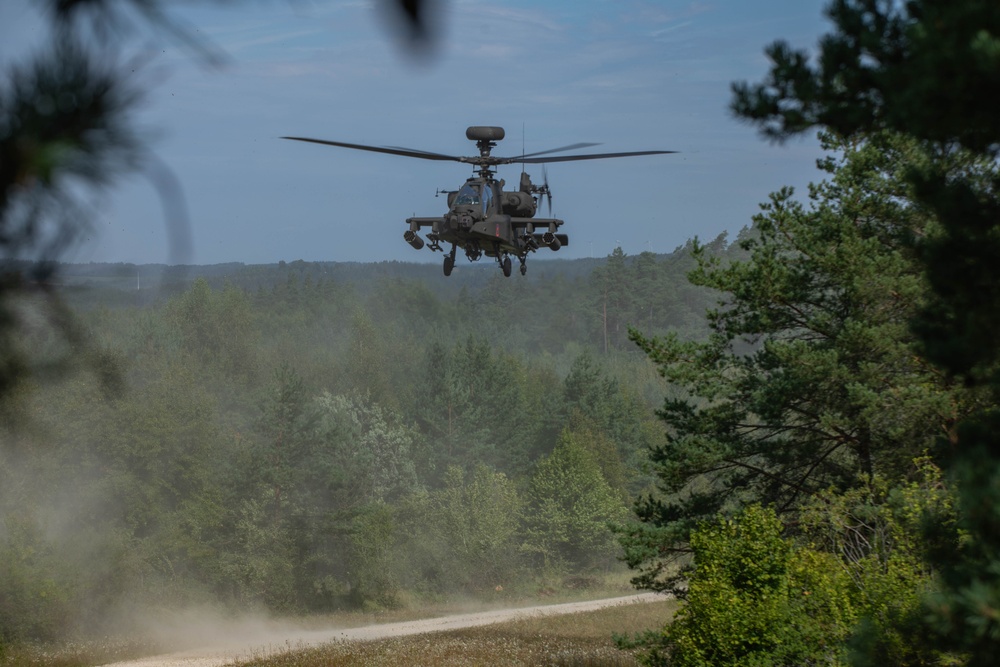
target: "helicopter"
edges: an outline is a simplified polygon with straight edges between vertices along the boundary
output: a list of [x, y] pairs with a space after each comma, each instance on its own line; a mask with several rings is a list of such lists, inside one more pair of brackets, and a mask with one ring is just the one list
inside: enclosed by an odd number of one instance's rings
[[[444, 276], [450, 276], [455, 266], [457, 249], [461, 248], [469, 261], [475, 262], [484, 256], [494, 257], [506, 278], [512, 274], [511, 255], [520, 260], [520, 274], [525, 276], [527, 255], [545, 246], [555, 252], [569, 243], [568, 235], [558, 232], [564, 221], [560, 219], [535, 217], [542, 197], [546, 199], [550, 216], [552, 196], [546, 174], [541, 185], [536, 185], [523, 169], [517, 190], [504, 191], [505, 181], [494, 179], [496, 166], [516, 163], [535, 164], [673, 153], [677, 151], [647, 151], [553, 156], [549, 154], [599, 145], [592, 143], [581, 143], [515, 157], [496, 157], [490, 153], [505, 136], [504, 128], [495, 126], [471, 126], [466, 129], [466, 138], [477, 143], [479, 156], [464, 157], [391, 146], [373, 146], [302, 137], [281, 137], [285, 139], [436, 161], [454, 161], [473, 165], [475, 171], [457, 191], [436, 191], [447, 195], [448, 211], [440, 217], [411, 217], [406, 220], [409, 227], [404, 233], [404, 240], [416, 250], [426, 247], [433, 251], [445, 252], [443, 266]], [[419, 232], [429, 227], [425, 241]], [[450, 250], [445, 251], [445, 244], [450, 244]]]

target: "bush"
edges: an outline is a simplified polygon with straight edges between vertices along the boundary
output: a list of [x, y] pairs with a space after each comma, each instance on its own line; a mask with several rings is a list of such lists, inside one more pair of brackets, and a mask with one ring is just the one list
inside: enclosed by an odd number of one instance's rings
[[396, 577], [396, 527], [392, 507], [378, 502], [369, 507], [354, 520], [351, 533], [350, 566], [351, 598], [356, 606], [369, 610], [392, 609], [400, 606], [400, 587]]
[[[922, 601], [936, 589], [936, 578], [927, 564], [927, 549], [959, 548], [963, 536], [957, 531], [952, 495], [941, 481], [940, 471], [925, 459], [917, 459], [913, 482], [891, 489], [877, 476], [844, 493], [821, 493], [799, 515], [800, 543], [782, 536], [783, 525], [774, 512], [754, 504], [735, 517], [700, 526], [690, 537], [695, 563], [689, 583], [687, 604], [676, 616], [673, 624], [640, 640], [647, 648], [646, 664], [682, 667], [846, 664], [902, 666], [957, 664], [957, 657], [932, 647], [921, 627]], [[935, 526], [935, 533], [928, 540], [927, 525]]]
[[843, 643], [855, 618], [848, 598], [846, 577], [831, 555], [809, 550], [795, 550], [791, 541], [782, 537], [782, 525], [773, 511], [754, 505], [736, 517], [701, 526], [690, 538], [696, 564], [689, 584], [687, 605], [678, 612], [672, 625], [667, 626], [645, 659], [648, 664], [668, 664], [679, 667], [702, 667], [786, 665], [842, 663]]
[[552, 453], [538, 462], [527, 491], [527, 510], [525, 514], [526, 550], [539, 555], [546, 570], [593, 570], [613, 564], [617, 549], [610, 525], [623, 522], [629, 513], [620, 495], [608, 484], [594, 455], [581, 442], [582, 436], [566, 430], [561, 435]]
[[856, 665], [947, 665], [954, 657], [931, 646], [923, 626], [923, 600], [936, 589], [937, 582], [928, 562], [928, 550], [959, 549], [961, 537], [957, 527], [953, 495], [942, 482], [941, 471], [926, 458], [914, 460], [913, 481], [891, 489], [877, 476], [845, 493], [828, 492], [820, 495], [802, 513], [801, 524], [811, 548], [837, 555], [837, 565], [848, 575], [849, 591], [859, 618], [851, 643], [853, 650], [852, 662]]
[[30, 518], [10, 515], [5, 518], [0, 536], [0, 652], [6, 642], [30, 640], [50, 640], [61, 635], [72, 622], [72, 576], [60, 561], [52, 544], [45, 540], [40, 527]]

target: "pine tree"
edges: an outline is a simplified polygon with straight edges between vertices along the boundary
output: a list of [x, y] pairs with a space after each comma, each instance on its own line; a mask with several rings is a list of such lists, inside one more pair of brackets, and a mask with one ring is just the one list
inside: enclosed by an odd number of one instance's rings
[[826, 147], [844, 154], [822, 162], [829, 180], [811, 188], [809, 209], [794, 200], [788, 188], [774, 194], [754, 221], [754, 233], [740, 243], [750, 258], [727, 263], [704, 255], [691, 281], [721, 291], [722, 305], [708, 315], [713, 334], [707, 342], [683, 341], [675, 335], [649, 339], [636, 332], [634, 337], [678, 391], [666, 400], [660, 414], [669, 427], [667, 442], [655, 447], [650, 457], [658, 476], [660, 496], [641, 499], [636, 511], [643, 522], [630, 528], [624, 538], [629, 565], [641, 569], [636, 583], [651, 588], [670, 587], [677, 573], [667, 569], [672, 557], [688, 553], [687, 536], [698, 522], [758, 501], [774, 505], [781, 512], [793, 512], [811, 495], [828, 488], [844, 490], [877, 473], [894, 482], [908, 467], [908, 463], [975, 407], [973, 399], [961, 386], [944, 378], [918, 355], [918, 342], [908, 323], [924, 304], [929, 289], [923, 268], [905, 239], [932, 231], [936, 221], [919, 205], [904, 177], [905, 169], [924, 155], [912, 141], [881, 135], [866, 142], [842, 142], [827, 136]]
[[936, 232], [914, 241], [933, 288], [916, 326], [922, 348], [945, 372], [973, 386], [987, 387], [993, 394], [990, 404], [949, 431], [948, 459], [961, 496], [961, 516], [970, 537], [965, 550], [945, 550], [934, 560], [943, 569], [948, 591], [931, 603], [941, 644], [969, 653], [971, 665], [993, 665], [1000, 646], [1000, 413], [995, 409], [1000, 397], [1000, 264], [1000, 178], [995, 171], [955, 172], [949, 164], [957, 149], [967, 150], [994, 164], [1000, 152], [1000, 121], [995, 102], [1000, 95], [1000, 5], [993, 0], [913, 0], [903, 3], [868, 0], [835, 0], [827, 9], [835, 29], [822, 40], [817, 65], [779, 41], [767, 49], [774, 65], [764, 84], [735, 84], [733, 111], [759, 126], [767, 137], [782, 139], [819, 125], [849, 136], [861, 136], [883, 129], [905, 134], [929, 147], [927, 160], [911, 165], [907, 178], [921, 204], [934, 212], [941, 226]]

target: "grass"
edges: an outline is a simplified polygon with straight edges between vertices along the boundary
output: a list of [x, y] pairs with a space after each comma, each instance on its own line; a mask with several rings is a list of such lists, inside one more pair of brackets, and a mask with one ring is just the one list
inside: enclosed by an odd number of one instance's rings
[[563, 667], [624, 667], [638, 664], [633, 652], [618, 650], [612, 638], [612, 634], [631, 634], [661, 627], [671, 618], [678, 605], [670, 600], [661, 602], [621, 605], [592, 612], [544, 617], [531, 617], [483, 627], [363, 642], [337, 642], [314, 648], [295, 649], [258, 656], [239, 662], [239, 667], [371, 667], [394, 665], [406, 665], [415, 667], [485, 665], [498, 666], [549, 665]]
[[0, 667], [85, 667], [135, 659], [161, 652], [162, 648], [149, 641], [119, 638], [106, 638], [99, 640], [92, 640], [51, 645], [20, 644], [7, 646], [0, 643]]

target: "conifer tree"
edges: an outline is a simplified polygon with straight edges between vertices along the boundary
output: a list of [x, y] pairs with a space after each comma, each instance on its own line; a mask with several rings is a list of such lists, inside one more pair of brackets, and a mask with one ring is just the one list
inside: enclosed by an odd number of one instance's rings
[[[634, 338], [680, 393], [667, 399], [660, 413], [669, 428], [667, 440], [650, 453], [662, 495], [641, 500], [636, 508], [642, 523], [630, 527], [624, 539], [629, 565], [641, 569], [636, 583], [651, 588], [672, 587], [673, 577], [664, 575], [671, 557], [687, 553], [687, 537], [698, 522], [758, 501], [774, 505], [781, 512], [793, 512], [814, 493], [829, 488], [844, 490], [876, 474], [896, 481], [912, 460], [976, 406], [962, 386], [943, 377], [918, 355], [918, 340], [908, 327], [911, 319], [925, 303], [929, 288], [923, 268], [905, 239], [933, 232], [936, 220], [914, 200], [914, 191], [904, 177], [906, 166], [922, 159], [920, 146], [897, 136], [882, 135], [865, 142], [845, 142], [826, 136], [826, 148], [844, 153], [821, 162], [830, 179], [811, 188], [809, 208], [795, 201], [789, 188], [774, 194], [754, 221], [754, 232], [739, 242], [749, 258], [727, 263], [703, 255], [691, 281], [721, 291], [720, 308], [708, 313], [712, 334], [707, 342], [684, 341], [675, 335], [650, 339], [634, 331]], [[966, 170], [989, 168], [966, 153], [954, 158]]]
[[970, 385], [988, 388], [994, 394], [988, 405], [950, 431], [945, 459], [959, 484], [963, 525], [971, 536], [964, 550], [945, 550], [936, 560], [948, 587], [945, 594], [931, 603], [941, 643], [969, 653], [971, 665], [992, 665], [1000, 648], [1000, 414], [996, 408], [1000, 393], [1000, 261], [1000, 176], [996, 172], [957, 174], [948, 164], [958, 148], [970, 151], [993, 163], [1000, 154], [1000, 121], [995, 101], [1000, 95], [1000, 5], [992, 0], [911, 0], [905, 3], [871, 0], [835, 0], [827, 9], [835, 29], [821, 41], [817, 63], [779, 41], [767, 49], [774, 65], [763, 84], [735, 84], [733, 111], [759, 126], [766, 137], [783, 139], [817, 126], [830, 128], [846, 136], [862, 136], [881, 129], [904, 133], [928, 147], [928, 159], [910, 166], [907, 178], [921, 204], [934, 212], [941, 228], [914, 242], [933, 288], [915, 328], [925, 353], [944, 371]]

